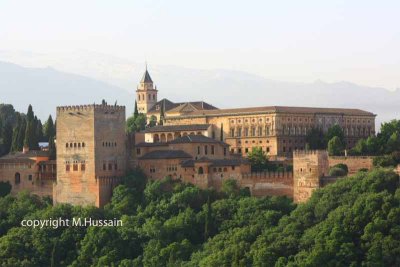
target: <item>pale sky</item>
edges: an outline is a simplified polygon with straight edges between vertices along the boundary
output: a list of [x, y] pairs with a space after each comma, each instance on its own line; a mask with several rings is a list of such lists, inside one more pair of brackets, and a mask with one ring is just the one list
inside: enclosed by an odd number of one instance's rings
[[384, 87], [391, 90], [400, 87], [400, 1], [370, 0], [324, 1], [320, 0], [264, 1], [203, 0], [199, 1], [178, 0], [158, 1], [110, 1], [70, 0], [66, 1], [16, 0], [0, 0], [0, 50], [20, 50], [36, 52], [65, 52], [83, 49], [107, 54], [142, 62], [146, 59], [154, 65], [175, 65], [194, 68], [211, 69], [221, 68], [247, 71], [271, 79], [286, 81], [309, 82], [320, 80], [328, 82], [349, 81], [363, 85]]

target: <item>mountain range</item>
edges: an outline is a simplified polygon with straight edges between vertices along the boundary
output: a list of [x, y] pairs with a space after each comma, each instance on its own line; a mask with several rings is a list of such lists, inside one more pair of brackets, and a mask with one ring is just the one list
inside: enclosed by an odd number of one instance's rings
[[[0, 102], [11, 103], [20, 111], [25, 111], [28, 104], [32, 104], [39, 117], [43, 119], [55, 112], [55, 107], [59, 105], [69, 105], [97, 103], [104, 99], [109, 103], [126, 105], [128, 115], [133, 112], [136, 87], [144, 70], [144, 64], [107, 55], [85, 51], [56, 55], [21, 52], [0, 51]], [[277, 105], [358, 108], [377, 113], [377, 125], [378, 129], [381, 122], [400, 117], [400, 89], [393, 91], [382, 88], [363, 86], [347, 82], [328, 83], [321, 81], [316, 81], [312, 83], [301, 83], [276, 81], [246, 72], [219, 69], [211, 70], [203, 70], [187, 68], [176, 66], [157, 66], [149, 65], [149, 71], [159, 91], [159, 99], [167, 98], [173, 101], [198, 101], [202, 100], [221, 108]]]

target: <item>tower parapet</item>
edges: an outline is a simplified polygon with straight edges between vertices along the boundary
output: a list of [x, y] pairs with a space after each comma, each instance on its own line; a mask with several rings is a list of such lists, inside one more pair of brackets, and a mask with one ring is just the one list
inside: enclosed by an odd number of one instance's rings
[[311, 195], [314, 190], [321, 187], [321, 178], [322, 178], [328, 175], [329, 167], [328, 153], [324, 150], [312, 150], [308, 151], [295, 151], [293, 154], [293, 195], [294, 201], [298, 203], [306, 201]]

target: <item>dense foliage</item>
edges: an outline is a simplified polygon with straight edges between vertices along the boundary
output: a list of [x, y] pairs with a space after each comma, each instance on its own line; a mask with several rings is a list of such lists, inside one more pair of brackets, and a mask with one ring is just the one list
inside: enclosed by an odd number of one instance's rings
[[[389, 170], [378, 169], [371, 172], [360, 172], [355, 176], [341, 180], [315, 192], [309, 201], [296, 207], [290, 200], [284, 197], [274, 197], [256, 198], [241, 190], [230, 179], [225, 182], [221, 194], [211, 190], [203, 190], [191, 185], [168, 179], [146, 183], [143, 175], [137, 172], [126, 177], [122, 184], [115, 188], [111, 203], [103, 209], [65, 205], [52, 206], [50, 202], [23, 192], [16, 197], [8, 196], [0, 198], [0, 266], [208, 266], [373, 266], [398, 266], [400, 262], [400, 200], [399, 177]], [[122, 218], [123, 227], [68, 227], [35, 229], [19, 226], [21, 219], [58, 218], [82, 217], [103, 218]]]
[[0, 104], [0, 156], [1, 156], [13, 151], [21, 151], [25, 145], [31, 149], [39, 149], [38, 142], [53, 142], [53, 151], [50, 153], [55, 156], [55, 151], [54, 140], [56, 132], [51, 115], [43, 126], [41, 120], [36, 117], [34, 113], [31, 105], [29, 105], [27, 113], [25, 114], [15, 111], [13, 106], [8, 104]]

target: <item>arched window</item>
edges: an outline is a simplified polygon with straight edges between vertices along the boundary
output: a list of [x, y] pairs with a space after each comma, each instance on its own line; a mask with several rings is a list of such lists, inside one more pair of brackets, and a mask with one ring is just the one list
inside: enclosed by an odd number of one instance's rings
[[198, 172], [198, 174], [203, 174], [204, 172], [203, 167], [199, 167]]
[[69, 143], [66, 143], [66, 147], [67, 149], [69, 145], [67, 144]]
[[158, 143], [160, 141], [158, 133], [157, 135], [156, 133], [153, 137], [153, 141], [154, 143]]
[[155, 100], [155, 94], [153, 94], [153, 100]]
[[83, 147], [85, 147], [85, 143], [83, 141], [82, 146]]
[[15, 184], [20, 184], [20, 173], [18, 172], [16, 173], [15, 174]]
[[166, 136], [163, 132], [163, 134], [161, 134], [160, 138], [161, 142], [166, 142]]
[[77, 146], [77, 143], [74, 143], [74, 148], [78, 147]]

